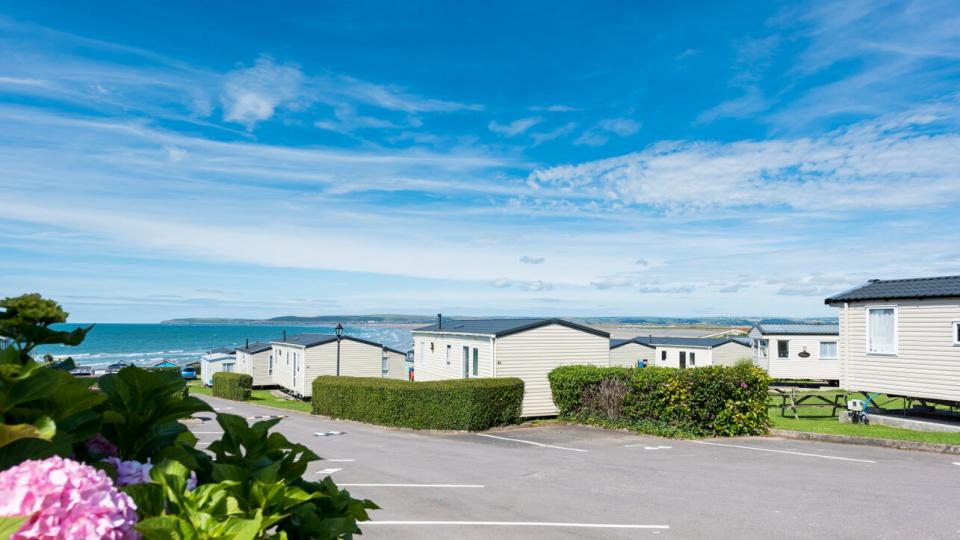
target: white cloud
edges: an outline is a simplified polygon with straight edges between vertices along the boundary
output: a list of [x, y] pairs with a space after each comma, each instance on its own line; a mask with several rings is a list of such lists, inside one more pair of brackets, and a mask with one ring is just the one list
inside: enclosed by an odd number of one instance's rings
[[590, 283], [592, 287], [603, 290], [622, 287], [628, 287], [632, 285], [632, 281], [628, 278], [620, 276], [615, 277], [610, 277], [601, 279], [597, 281], [593, 281]]
[[545, 258], [541, 257], [532, 257], [527, 255], [520, 257], [519, 261], [524, 264], [537, 265], [541, 264], [545, 262]]
[[608, 118], [597, 121], [592, 127], [581, 134], [573, 143], [577, 145], [601, 146], [609, 142], [609, 134], [625, 137], [632, 135], [638, 132], [641, 127], [641, 123], [635, 120], [628, 118]]
[[694, 292], [694, 287], [690, 286], [661, 287], [657, 286], [652, 287], [648, 286], [641, 286], [636, 289], [639, 293], [650, 294], [685, 294]]
[[168, 157], [171, 161], [178, 162], [183, 160], [187, 156], [188, 152], [185, 150], [174, 145], [166, 145], [163, 147], [166, 152]]
[[609, 138], [591, 129], [584, 132], [578, 138], [574, 140], [574, 145], [601, 146], [605, 144], [609, 141]]
[[529, 135], [535, 146], [558, 138], [571, 133], [576, 129], [577, 123], [573, 122], [569, 122], [552, 130], [544, 132], [534, 132]]
[[492, 120], [488, 125], [488, 129], [493, 132], [497, 133], [509, 138], [520, 134], [543, 121], [543, 117], [530, 117], [515, 120], [506, 124], [502, 124]]
[[222, 96], [225, 120], [245, 124], [249, 130], [258, 122], [270, 119], [277, 108], [295, 105], [305, 99], [303, 92], [304, 76], [299, 67], [294, 65], [277, 65], [271, 57], [262, 56], [255, 61], [253, 66], [239, 68], [225, 75]]
[[612, 133], [619, 136], [624, 137], [632, 135], [639, 131], [641, 124], [633, 119], [625, 118], [611, 118], [600, 120], [597, 124], [597, 128], [604, 131]]
[[510, 280], [504, 277], [499, 277], [501, 278], [497, 278], [491, 282], [491, 285], [498, 288], [504, 288], [512, 286]]
[[559, 112], [577, 112], [582, 111], [582, 109], [575, 107], [564, 105], [558, 105], [541, 106], [537, 106], [529, 107], [529, 110], [534, 111]]
[[520, 285], [524, 290], [534, 292], [552, 290], [553, 286], [552, 285], [541, 280], [534, 280], [536, 281], [521, 282]]
[[703, 142], [681, 142], [661, 143], [632, 154], [577, 165], [552, 167], [531, 172], [527, 181], [541, 193], [578, 193], [579, 199], [569, 200], [581, 208], [599, 201], [607, 203], [596, 210], [605, 213], [611, 204], [638, 205], [672, 211], [712, 208], [764, 207], [823, 211], [874, 208], [909, 208], [956, 203], [960, 198], [960, 135], [950, 130], [956, 129], [955, 104], [945, 103], [860, 123], [816, 137], [723, 143]]

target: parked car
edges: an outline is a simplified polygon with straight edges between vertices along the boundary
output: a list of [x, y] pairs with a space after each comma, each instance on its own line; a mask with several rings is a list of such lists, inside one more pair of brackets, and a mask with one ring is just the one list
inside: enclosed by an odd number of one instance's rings
[[187, 380], [195, 380], [197, 377], [196, 369], [192, 367], [183, 367], [180, 372], [182, 377]]

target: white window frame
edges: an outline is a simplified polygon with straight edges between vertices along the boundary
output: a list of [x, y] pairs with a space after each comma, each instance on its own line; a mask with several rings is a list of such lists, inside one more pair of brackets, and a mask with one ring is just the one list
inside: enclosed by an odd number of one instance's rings
[[[839, 341], [833, 341], [825, 340], [819, 342], [818, 351], [818, 355], [819, 359], [824, 360], [829, 360], [831, 361], [839, 359]], [[822, 345], [825, 343], [832, 343], [837, 351], [836, 356], [826, 357], [822, 355]]]
[[960, 320], [954, 320], [951, 325], [952, 337], [952, 341], [954, 346], [960, 346]]
[[[899, 349], [899, 311], [897, 305], [872, 305], [864, 307], [865, 323], [865, 354], [868, 356], [882, 356], [884, 357], [897, 356]], [[870, 349], [870, 310], [892, 309], [894, 318], [893, 329], [894, 329], [893, 342], [893, 352], [872, 352]]]

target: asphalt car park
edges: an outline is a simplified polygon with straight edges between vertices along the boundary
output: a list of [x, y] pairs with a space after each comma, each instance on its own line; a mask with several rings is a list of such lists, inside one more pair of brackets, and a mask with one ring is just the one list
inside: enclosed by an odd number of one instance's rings
[[[691, 538], [960, 538], [960, 515], [955, 504], [960, 494], [960, 460], [955, 456], [880, 448], [761, 437], [696, 440], [663, 439], [624, 432], [558, 424], [515, 427], [480, 433], [416, 432], [342, 421], [203, 396], [218, 410], [256, 419], [277, 415], [285, 416], [276, 428], [290, 439], [308, 446], [325, 459], [313, 464], [307, 474], [319, 478], [328, 475], [355, 496], [372, 499], [382, 508], [371, 513], [373, 521], [361, 524], [364, 538]], [[220, 429], [209, 413], [206, 420], [190, 425], [203, 446], [220, 437]]]

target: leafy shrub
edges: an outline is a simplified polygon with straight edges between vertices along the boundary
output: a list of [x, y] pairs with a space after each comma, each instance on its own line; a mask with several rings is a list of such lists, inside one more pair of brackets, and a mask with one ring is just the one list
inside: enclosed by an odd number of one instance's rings
[[218, 372], [213, 374], [212, 379], [212, 395], [218, 397], [234, 400], [243, 401], [249, 400], [251, 396], [252, 386], [252, 376], [248, 374], [229, 372]]
[[[289, 540], [349, 538], [360, 533], [357, 522], [368, 520], [367, 510], [378, 508], [372, 501], [354, 499], [328, 477], [319, 483], [303, 479], [308, 463], [319, 458], [305, 446], [292, 443], [279, 433], [269, 431], [279, 419], [249, 425], [239, 416], [217, 414], [224, 435], [208, 447], [209, 453], [196, 449], [196, 439], [181, 421], [210, 408], [204, 401], [186, 395], [186, 383], [176, 371], [126, 368], [93, 381], [71, 376], [72, 360], [46, 365], [34, 361], [29, 353], [38, 344], [79, 345], [90, 328], [61, 333], [48, 327], [66, 320], [67, 314], [54, 302], [33, 294], [0, 300], [0, 336], [10, 337], [15, 344], [0, 352], [0, 469], [14, 483], [30, 482], [25, 469], [15, 467], [29, 460], [55, 461], [64, 456], [106, 472], [118, 488], [136, 502], [137, 530], [148, 540], [216, 538], [244, 539], [285, 538]], [[20, 515], [0, 517], [0, 537], [5, 538], [39, 515], [31, 506]], [[95, 485], [87, 495], [97, 502], [110, 494]], [[65, 500], [68, 486], [57, 486], [65, 491], [50, 495]], [[126, 526], [128, 519], [112, 523]]]
[[768, 426], [766, 403], [769, 378], [763, 370], [749, 364], [740, 363], [733, 367], [713, 366], [685, 370], [668, 368], [604, 368], [592, 366], [563, 366], [551, 371], [549, 379], [560, 417], [571, 420], [620, 426], [665, 436], [747, 435], [765, 432]]
[[417, 382], [378, 378], [322, 376], [313, 381], [312, 413], [383, 425], [424, 429], [446, 429], [476, 431], [519, 422], [524, 389], [523, 381], [516, 378], [486, 378]]
[[[171, 540], [177, 538], [229, 538], [233, 539], [278, 538], [336, 539], [360, 533], [356, 523], [368, 519], [367, 510], [378, 508], [372, 501], [353, 499], [347, 491], [339, 490], [329, 477], [320, 482], [307, 481], [302, 478], [310, 462], [321, 459], [305, 446], [290, 442], [282, 434], [268, 432], [280, 419], [261, 421], [250, 426], [240, 415], [219, 414], [217, 419], [225, 434], [209, 446], [210, 455], [196, 450], [198, 487], [190, 489], [190, 469], [177, 460], [166, 460], [150, 471], [151, 483], [128, 486], [124, 489], [135, 501], [143, 519], [137, 527], [147, 540]], [[273, 535], [273, 530], [286, 536]]]

